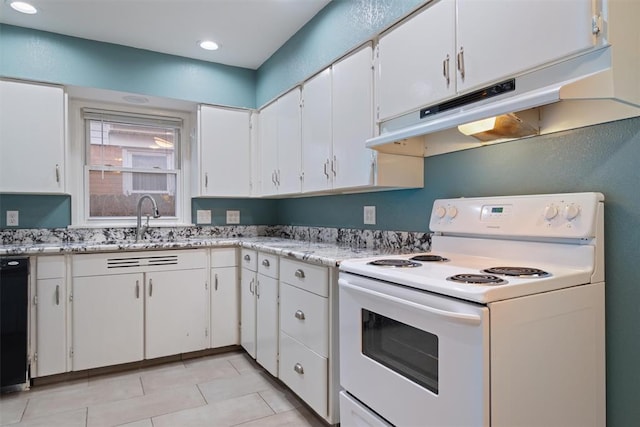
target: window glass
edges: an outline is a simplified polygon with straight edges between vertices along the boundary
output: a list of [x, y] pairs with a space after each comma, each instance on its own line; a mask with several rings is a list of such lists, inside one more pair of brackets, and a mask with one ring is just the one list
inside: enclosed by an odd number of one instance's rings
[[180, 121], [176, 119], [168, 119], [133, 115], [129, 117], [123, 114], [107, 112], [92, 111], [84, 112], [87, 140], [86, 146], [87, 198], [89, 219], [133, 217], [136, 213], [138, 199], [144, 194], [149, 194], [155, 199], [162, 217], [175, 217], [178, 197], [176, 193], [180, 170], [179, 165]]

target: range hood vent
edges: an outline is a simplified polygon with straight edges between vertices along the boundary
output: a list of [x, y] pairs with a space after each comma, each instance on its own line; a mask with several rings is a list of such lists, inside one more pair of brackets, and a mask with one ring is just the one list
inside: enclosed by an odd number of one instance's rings
[[[616, 56], [617, 65], [614, 69], [613, 46], [608, 45], [557, 63], [491, 85], [476, 91], [380, 123], [380, 135], [368, 140], [366, 146], [381, 152], [417, 156], [430, 156], [479, 146], [479, 139], [485, 143], [489, 137], [476, 139], [458, 132], [457, 127], [471, 122], [511, 113], [536, 118], [540, 135], [627, 118], [640, 116], [640, 85], [636, 77], [640, 74], [640, 60], [637, 56], [637, 46], [635, 57]], [[522, 137], [521, 133], [514, 133], [512, 137], [503, 132], [493, 132], [499, 139], [490, 142], [500, 142]]]

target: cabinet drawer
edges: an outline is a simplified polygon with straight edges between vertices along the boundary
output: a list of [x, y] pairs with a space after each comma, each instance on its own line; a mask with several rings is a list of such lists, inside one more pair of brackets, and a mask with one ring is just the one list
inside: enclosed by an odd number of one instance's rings
[[328, 268], [299, 261], [287, 259], [281, 259], [280, 266], [281, 273], [280, 275], [281, 281], [306, 290], [313, 293], [324, 297], [328, 297], [329, 291], [329, 277]]
[[275, 255], [262, 253], [258, 253], [258, 273], [277, 279], [278, 277], [278, 257]]
[[340, 420], [342, 425], [347, 426], [352, 425], [362, 427], [392, 427], [387, 422], [350, 396], [343, 390], [340, 394]]
[[294, 338], [320, 355], [326, 357], [328, 356], [328, 299], [285, 283], [281, 282], [280, 293], [280, 326], [283, 332]]
[[57, 278], [65, 277], [65, 261], [64, 256], [42, 256], [37, 258], [37, 279]]
[[242, 249], [241, 254], [241, 260], [240, 260], [242, 267], [253, 271], [257, 271], [257, 251], [253, 250], [246, 249]]
[[280, 363], [279, 378], [288, 386], [314, 410], [323, 417], [327, 416], [328, 381], [327, 369], [328, 363], [327, 359], [318, 355], [297, 341], [281, 331], [280, 336]]
[[218, 249], [211, 249], [211, 268], [224, 267], [230, 267], [237, 266], [237, 252], [235, 248], [222, 248]]

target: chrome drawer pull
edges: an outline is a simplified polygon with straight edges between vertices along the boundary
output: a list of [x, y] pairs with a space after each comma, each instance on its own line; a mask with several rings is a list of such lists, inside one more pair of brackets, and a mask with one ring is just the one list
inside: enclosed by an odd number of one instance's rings
[[305, 276], [304, 271], [300, 269], [297, 269], [294, 274], [296, 278], [304, 278]]
[[217, 292], [218, 288], [218, 274], [213, 275], [215, 276], [214, 288]]
[[246, 254], [245, 256], [244, 254], [244, 260], [246, 261], [250, 261], [251, 259], [250, 255]]
[[305, 320], [305, 314], [301, 310], [297, 310], [294, 315], [295, 317], [296, 318], [300, 320]]
[[269, 267], [270, 265], [270, 264], [268, 259], [264, 259], [262, 262], [262, 265], [266, 267]]
[[304, 370], [302, 365], [300, 363], [296, 363], [294, 366], [294, 371], [299, 374], [304, 374]]

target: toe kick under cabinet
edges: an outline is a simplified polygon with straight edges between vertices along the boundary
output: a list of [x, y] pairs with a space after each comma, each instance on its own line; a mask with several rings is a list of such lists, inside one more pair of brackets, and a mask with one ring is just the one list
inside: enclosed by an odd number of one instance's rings
[[143, 360], [205, 349], [209, 346], [209, 295], [207, 275], [207, 250], [193, 250], [133, 252], [129, 253], [87, 254], [74, 255], [72, 259], [72, 292], [70, 297], [72, 313], [72, 365], [74, 371]]
[[337, 292], [331, 292], [336, 282], [336, 269], [284, 258], [280, 258], [280, 308], [279, 378], [306, 402], [313, 409], [330, 423], [337, 423], [338, 362], [337, 335], [337, 321], [333, 320], [338, 302], [331, 302]]

